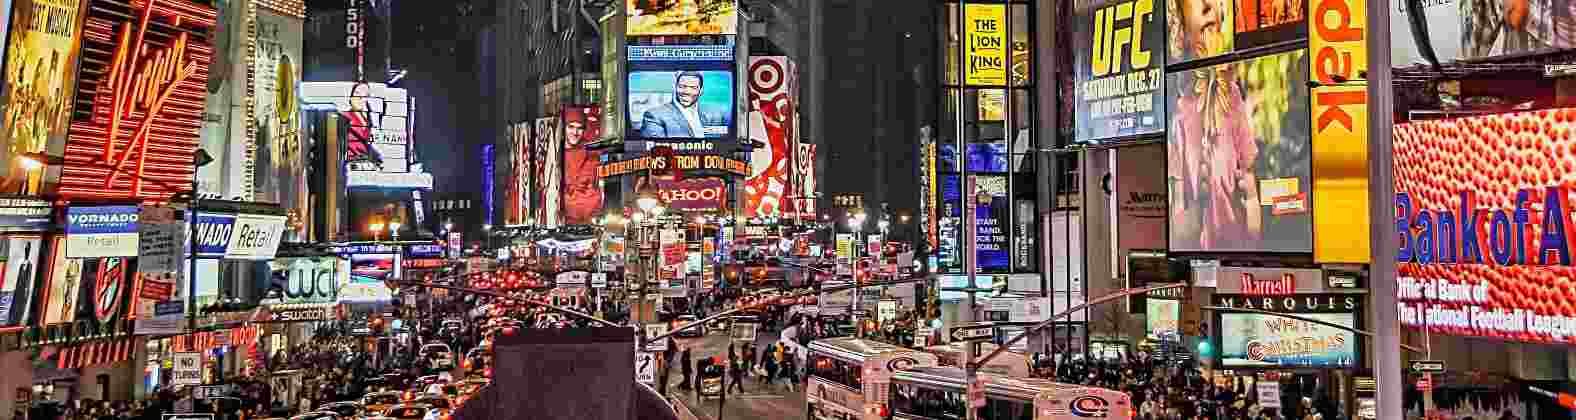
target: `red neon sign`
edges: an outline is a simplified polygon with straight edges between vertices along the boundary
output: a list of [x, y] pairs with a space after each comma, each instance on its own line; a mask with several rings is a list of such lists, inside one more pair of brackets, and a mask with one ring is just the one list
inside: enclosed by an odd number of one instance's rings
[[216, 25], [215, 9], [186, 0], [132, 0], [130, 21], [113, 2], [94, 0], [89, 8], [83, 38], [83, 68], [78, 97], [92, 97], [90, 116], [78, 115], [72, 122], [59, 185], [60, 195], [71, 197], [90, 197], [159, 199], [190, 189], [195, 170], [191, 158], [200, 141], [208, 68], [214, 50], [203, 42]]

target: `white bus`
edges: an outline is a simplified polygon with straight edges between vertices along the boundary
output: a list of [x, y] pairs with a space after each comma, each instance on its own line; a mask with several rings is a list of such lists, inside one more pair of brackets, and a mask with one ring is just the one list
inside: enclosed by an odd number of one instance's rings
[[809, 380], [805, 389], [809, 418], [815, 420], [876, 420], [884, 418], [889, 386], [893, 372], [914, 367], [935, 366], [937, 362], [934, 355], [885, 343], [849, 337], [839, 337], [812, 341], [809, 346], [810, 355], [808, 363]]
[[[1043, 379], [1004, 376], [979, 372], [979, 377], [985, 388], [985, 406], [979, 409], [979, 420], [1087, 420], [1092, 419], [1131, 420], [1135, 409], [1127, 393], [1103, 388], [1059, 383]], [[889, 411], [893, 420], [940, 420], [963, 419], [968, 405], [963, 369], [955, 367], [919, 367], [896, 372], [891, 379]]]

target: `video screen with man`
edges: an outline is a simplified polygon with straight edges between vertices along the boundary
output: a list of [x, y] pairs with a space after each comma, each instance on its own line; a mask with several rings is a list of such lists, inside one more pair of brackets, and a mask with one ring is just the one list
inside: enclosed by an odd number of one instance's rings
[[630, 70], [628, 81], [629, 139], [690, 139], [731, 137], [733, 133], [735, 106], [735, 85], [732, 67], [732, 46], [630, 46]]

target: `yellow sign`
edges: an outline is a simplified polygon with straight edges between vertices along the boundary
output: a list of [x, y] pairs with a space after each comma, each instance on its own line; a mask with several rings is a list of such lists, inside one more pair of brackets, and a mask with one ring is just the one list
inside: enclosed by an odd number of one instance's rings
[[1361, 77], [1366, 67], [1366, 9], [1363, 0], [1312, 0], [1309, 24], [1311, 78], [1317, 83], [1311, 92], [1313, 128], [1312, 141], [1314, 256], [1317, 263], [1370, 263], [1370, 230], [1368, 189], [1367, 88]]
[[853, 234], [838, 234], [836, 244], [837, 247], [836, 252], [838, 258], [852, 258], [853, 254]]
[[1008, 52], [1006, 24], [1006, 6], [997, 4], [965, 4], [965, 22], [965, 83], [969, 85], [1007, 85], [1007, 58]]

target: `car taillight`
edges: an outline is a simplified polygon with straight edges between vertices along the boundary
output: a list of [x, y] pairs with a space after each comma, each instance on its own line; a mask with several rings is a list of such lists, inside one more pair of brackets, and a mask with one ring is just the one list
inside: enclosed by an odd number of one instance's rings
[[889, 407], [885, 404], [880, 404], [878, 411], [878, 415], [883, 418], [889, 417], [890, 415]]

